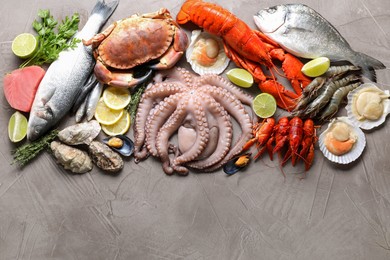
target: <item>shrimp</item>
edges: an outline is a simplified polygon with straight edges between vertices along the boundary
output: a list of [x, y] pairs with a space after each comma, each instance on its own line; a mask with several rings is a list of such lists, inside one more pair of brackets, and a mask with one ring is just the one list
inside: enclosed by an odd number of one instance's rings
[[329, 103], [321, 112], [319, 116], [320, 121], [324, 121], [330, 118], [335, 114], [336, 114], [343, 99], [347, 96], [349, 92], [355, 89], [360, 86], [360, 83], [355, 83], [340, 88], [336, 90], [331, 99]]

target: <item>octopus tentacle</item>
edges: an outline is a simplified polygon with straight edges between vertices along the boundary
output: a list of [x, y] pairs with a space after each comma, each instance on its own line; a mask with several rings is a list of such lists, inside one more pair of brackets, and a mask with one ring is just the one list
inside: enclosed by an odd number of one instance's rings
[[176, 109], [179, 103], [183, 96], [183, 93], [177, 93], [173, 95], [166, 98], [162, 101], [161, 100], [157, 106], [152, 110], [147, 119], [148, 123], [147, 122], [148, 126], [145, 130], [145, 145], [149, 153], [153, 156], [157, 156], [156, 141], [157, 136], [160, 129], [165, 122], [171, 115]]
[[[231, 122], [230, 117], [224, 108], [210, 96], [206, 96], [204, 101], [207, 102], [207, 112], [212, 116], [208, 121], [215, 120], [216, 126], [218, 130], [219, 135], [217, 141], [217, 145], [214, 149], [213, 153], [209, 156], [203, 159], [192, 162], [187, 164], [188, 167], [199, 169], [207, 168], [217, 163], [223, 159], [228, 152], [230, 148], [232, 140], [233, 132], [233, 127]], [[211, 122], [208, 123], [211, 124]]]
[[215, 165], [207, 168], [208, 171], [212, 171], [220, 167], [236, 155], [240, 153], [244, 144], [252, 137], [252, 122], [249, 116], [241, 102], [237, 99], [229, 92], [225, 89], [221, 90], [221, 89], [214, 86], [207, 86], [207, 85], [203, 87], [207, 89], [208, 93], [218, 102], [223, 106], [226, 110], [239, 124], [242, 132], [241, 135], [234, 145], [225, 157], [225, 158]]
[[189, 114], [189, 118], [186, 118], [186, 120], [192, 120], [191, 124], [194, 128], [196, 132], [196, 138], [194, 144], [190, 148], [190, 149], [184, 152], [173, 160], [172, 165], [177, 172], [189, 170], [185, 167], [181, 167], [179, 166], [194, 160], [202, 153], [206, 146], [209, 140], [209, 130], [208, 123], [206, 119], [205, 111], [201, 102], [204, 98], [204, 94], [198, 93], [199, 94], [192, 99], [190, 99], [188, 106]]
[[138, 110], [135, 121], [134, 128], [134, 145], [135, 143], [134, 157], [138, 160], [146, 158], [147, 154], [147, 150], [143, 145], [145, 141], [145, 130], [146, 122], [147, 118], [155, 104], [164, 98], [177, 93], [183, 92], [185, 88], [182, 84], [170, 83], [171, 84], [163, 83], [154, 87], [153, 86], [146, 90], [143, 95], [139, 104]]
[[252, 104], [253, 97], [250, 95], [246, 93], [239, 88], [235, 86], [227, 80], [215, 74], [205, 74], [207, 75], [203, 75], [200, 79], [201, 85], [210, 85], [219, 87], [225, 89], [236, 96], [240, 101], [246, 105], [251, 106]]
[[[187, 100], [181, 100], [177, 108], [161, 128], [157, 136], [156, 141], [156, 148], [158, 156], [163, 164], [163, 169], [165, 173], [169, 175], [173, 174], [174, 170], [171, 165], [169, 155], [169, 151], [172, 146], [169, 144], [169, 140], [172, 135], [176, 132], [181, 123], [186, 117], [186, 111], [185, 106]], [[184, 175], [187, 172], [183, 172]]]

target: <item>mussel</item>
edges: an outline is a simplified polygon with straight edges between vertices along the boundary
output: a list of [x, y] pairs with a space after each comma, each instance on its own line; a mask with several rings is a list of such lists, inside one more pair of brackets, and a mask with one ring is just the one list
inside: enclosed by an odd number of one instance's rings
[[115, 136], [111, 136], [103, 139], [103, 143], [104, 143], [114, 150], [122, 155], [127, 157], [132, 155], [134, 150], [134, 144], [132, 140], [128, 137], [124, 135], [117, 135]]
[[249, 164], [250, 160], [251, 153], [246, 153], [235, 157], [231, 159], [223, 166], [223, 170], [226, 174], [231, 175], [232, 175], [239, 171], [243, 169]]

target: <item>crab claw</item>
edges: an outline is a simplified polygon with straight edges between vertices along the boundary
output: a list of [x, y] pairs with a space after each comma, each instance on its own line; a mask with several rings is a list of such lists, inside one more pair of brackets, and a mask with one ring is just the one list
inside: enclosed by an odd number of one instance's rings
[[102, 62], [98, 60], [95, 66], [94, 71], [96, 78], [102, 83], [121, 88], [131, 88], [146, 81], [151, 77], [152, 73], [152, 69], [149, 69], [147, 73], [141, 77], [137, 78], [134, 77], [133, 73], [126, 71], [121, 72], [115, 71], [110, 71]]

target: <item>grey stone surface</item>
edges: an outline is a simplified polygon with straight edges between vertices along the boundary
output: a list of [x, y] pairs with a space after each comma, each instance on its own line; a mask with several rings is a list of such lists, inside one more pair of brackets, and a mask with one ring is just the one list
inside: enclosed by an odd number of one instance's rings
[[[361, 158], [353, 164], [342, 167], [332, 164], [316, 149], [313, 167], [304, 181], [298, 178], [303, 171], [301, 163], [294, 168], [289, 165], [283, 169], [287, 177], [284, 179], [277, 160], [271, 162], [267, 156], [250, 165], [247, 171], [228, 177], [220, 170], [212, 174], [190, 174], [186, 177], [164, 175], [159, 161], [152, 158], [138, 164], [128, 159], [120, 174], [113, 176], [104, 173], [96, 167], [89, 173], [82, 175], [72, 175], [57, 165], [49, 153], [45, 153], [23, 169], [10, 164], [12, 160], [11, 150], [17, 147], [8, 140], [7, 131], [8, 120], [13, 112], [1, 93], [0, 98], [0, 224], [0, 259], [390, 259], [390, 151], [388, 122], [382, 127], [366, 134], [367, 146]], [[379, 59], [390, 68], [390, 2], [386, 0], [353, 0], [335, 1], [306, 0], [301, 2], [314, 8], [331, 22], [351, 44], [354, 49]], [[20, 62], [11, 52], [11, 40], [21, 32], [32, 32], [31, 24], [39, 9], [50, 9], [55, 17], [61, 18], [76, 11], [81, 15], [82, 26], [95, 0], [67, 1], [63, 2], [43, 0], [4, 0], [1, 5], [0, 30], [0, 65], [1, 76], [17, 67]], [[164, 6], [176, 16], [182, 1], [122, 0], [109, 23], [135, 13], [152, 12]], [[288, 1], [217, 0], [226, 8], [232, 11], [254, 28], [252, 16], [257, 10]], [[379, 85], [390, 90], [390, 70], [377, 71]], [[74, 117], [67, 117], [59, 127], [74, 123]], [[179, 65], [189, 67], [183, 59]]]

